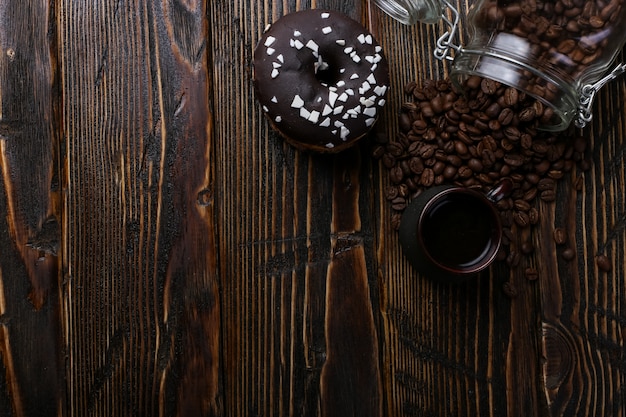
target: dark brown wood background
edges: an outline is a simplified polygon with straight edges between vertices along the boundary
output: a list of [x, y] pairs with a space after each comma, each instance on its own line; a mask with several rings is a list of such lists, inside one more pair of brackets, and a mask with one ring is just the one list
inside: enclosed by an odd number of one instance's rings
[[[445, 76], [449, 68], [432, 58], [433, 47], [443, 28], [439, 25], [404, 27], [381, 14], [370, 1], [236, 1], [164, 0], [160, 1], [0, 0], [0, 416], [504, 416], [625, 416], [626, 328], [625, 246], [626, 242], [625, 79], [613, 82], [598, 95], [593, 123], [582, 132], [589, 139], [593, 162], [578, 193], [570, 177], [559, 183], [557, 203], [540, 205], [542, 224], [529, 235], [538, 250], [528, 262], [541, 272], [538, 281], [528, 281], [521, 270], [498, 264], [476, 282], [459, 288], [436, 285], [414, 273], [403, 258], [390, 223], [391, 210], [383, 195], [387, 173], [370, 156], [373, 139], [334, 157], [296, 152], [271, 131], [254, 99], [251, 82], [251, 54], [264, 27], [286, 13], [311, 7], [341, 10], [367, 25], [383, 46], [390, 63], [393, 87], [385, 114], [373, 133], [394, 139], [404, 83]], [[554, 227], [565, 227], [577, 258], [565, 262], [551, 236]], [[599, 252], [611, 257], [612, 271], [600, 273], [594, 260]], [[506, 281], [517, 290], [517, 298], [506, 297], [501, 288]]]

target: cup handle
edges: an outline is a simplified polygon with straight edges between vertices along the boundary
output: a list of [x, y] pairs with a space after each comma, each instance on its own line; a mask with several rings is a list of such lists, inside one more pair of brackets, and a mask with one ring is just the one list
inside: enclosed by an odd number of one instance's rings
[[513, 188], [513, 184], [511, 180], [506, 178], [501, 180], [499, 184], [492, 189], [486, 194], [487, 199], [489, 199], [492, 203], [496, 203], [506, 197], [510, 194]]

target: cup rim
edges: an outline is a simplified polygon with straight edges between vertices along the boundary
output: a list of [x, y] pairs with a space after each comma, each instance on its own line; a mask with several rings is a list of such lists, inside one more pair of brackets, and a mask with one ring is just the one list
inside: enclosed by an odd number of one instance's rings
[[[502, 240], [502, 226], [499, 212], [493, 203], [483, 194], [475, 190], [468, 188], [456, 186], [451, 186], [440, 191], [426, 202], [420, 214], [417, 224], [417, 241], [423, 253], [432, 264], [446, 273], [460, 276], [464, 276], [476, 274], [484, 270], [489, 267], [496, 257], [500, 248]], [[480, 262], [476, 262], [467, 267], [457, 268], [442, 263], [433, 257], [425, 244], [422, 233], [423, 226], [425, 217], [432, 207], [438, 203], [449, 194], [464, 194], [469, 195], [482, 202], [492, 215], [490, 217], [494, 220], [492, 236], [491, 238], [494, 243], [489, 251], [487, 251]]]

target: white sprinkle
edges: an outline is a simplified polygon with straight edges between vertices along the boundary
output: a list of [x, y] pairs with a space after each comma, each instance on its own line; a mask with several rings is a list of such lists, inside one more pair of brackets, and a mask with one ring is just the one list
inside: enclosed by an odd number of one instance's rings
[[374, 76], [374, 74], [370, 74], [367, 79], [367, 81], [371, 84], [376, 84], [376, 80]]
[[353, 52], [355, 50], [351, 47], [347, 47], [344, 49], [344, 53], [347, 54], [349, 54]]
[[296, 38], [297, 37], [301, 35], [301, 32], [297, 30], [294, 30], [293, 34]]
[[295, 43], [294, 39], [290, 39], [290, 47], [293, 47], [291, 48], [295, 47]]
[[284, 63], [284, 59], [283, 54], [281, 54], [277, 56], [277, 60], [281, 62], [279, 63]]
[[375, 63], [375, 59], [374, 56], [368, 55], [366, 57], [365, 55], [365, 60], [371, 64], [374, 64]]
[[329, 103], [331, 107], [334, 107], [336, 101], [338, 97], [338, 94], [333, 91], [330, 91], [329, 94]]
[[345, 81], [341, 80], [337, 82], [336, 85], [337, 87], [341, 87], [345, 86]]
[[360, 102], [363, 106], [367, 107], [371, 107], [371, 106], [375, 105], [375, 102], [371, 100], [367, 99], [363, 97], [361, 97]]
[[275, 69], [272, 70], [271, 77], [273, 79], [277, 77], [278, 77], [279, 73], [279, 70], [275, 68]]
[[271, 24], [267, 24], [265, 28], [264, 29], [264, 33], [268, 31], [271, 27]]
[[270, 47], [268, 47], [266, 53], [267, 51], [267, 55], [273, 55], [275, 51], [275, 49]]
[[317, 102], [319, 103], [323, 100], [322, 97], [318, 97], [316, 101]]
[[345, 46], [345, 40], [341, 39], [337, 39], [339, 40], [336, 40], [336, 43], [340, 46]]
[[334, 144], [329, 142], [330, 143], [328, 143], [325, 145], [327, 149], [328, 147], [329, 149], [334, 148], [335, 145]]
[[332, 32], [332, 28], [329, 26], [325, 26], [327, 27], [322, 28], [322, 32], [325, 34], [328, 34]]
[[332, 107], [327, 104], [326, 104], [322, 112], [322, 116], [326, 116], [332, 113], [333, 111]]
[[379, 107], [380, 105], [381, 107], [385, 105], [386, 101], [385, 99], [380, 99], [378, 103]]
[[375, 55], [374, 63], [377, 63], [381, 61], [382, 60], [382, 56], [378, 54]]
[[366, 115], [371, 117], [375, 117], [376, 115], [376, 107], [368, 107], [362, 112]]
[[374, 118], [369, 118], [365, 120], [365, 123], [367, 127], [369, 127], [373, 125], [375, 123], [376, 119]]
[[334, 124], [335, 127], [340, 128], [344, 126], [345, 126], [343, 122], [339, 121], [335, 121]]
[[359, 89], [359, 94], [362, 95], [371, 89], [371, 85], [366, 81], [364, 81]]
[[346, 120], [352, 116], [348, 113], [345, 113], [342, 117], [342, 119]]
[[337, 130], [332, 130], [332, 134], [335, 135], [337, 132]]
[[328, 85], [326, 84], [323, 85], [329, 88], [328, 89], [331, 91], [335, 92], [337, 91], [337, 87], [333, 86], [329, 86], [331, 87], [326, 86]]
[[268, 36], [264, 44], [267, 47], [271, 46], [276, 40], [276, 38], [272, 36]]
[[365, 41], [366, 43], [371, 45], [373, 43], [373, 39], [371, 34], [369, 34], [365, 37]]
[[273, 62], [272, 64], [273, 68], [280, 68], [282, 65], [278, 62]]
[[325, 12], [321, 14], [321, 17], [324, 19], [326, 19], [330, 17], [330, 14], [326, 12]]
[[278, 103], [277, 97], [275, 96], [273, 96], [271, 100], [273, 103]]
[[361, 113], [361, 108], [362, 107], [358, 106], [352, 109], [347, 110], [347, 112], [345, 113], [352, 115], [357, 115]]
[[309, 119], [311, 113], [305, 108], [303, 107], [301, 108], [300, 109], [300, 116], [303, 118], [308, 120], [308, 117]]
[[346, 89], [345, 91], [348, 95], [353, 96], [355, 94], [353, 89]]
[[375, 94], [379, 95], [380, 96], [384, 95], [387, 90], [387, 86], [376, 86], [374, 90]]
[[375, 51], [376, 53], [380, 53], [382, 51], [382, 47], [380, 45], [376, 45], [378, 46], [375, 46]]
[[357, 38], [360, 43], [363, 44], [366, 42], [365, 36], [364, 34], [360, 34]]
[[306, 47], [310, 49], [315, 52], [317, 52], [319, 47], [317, 43], [316, 44], [313, 40], [309, 40], [306, 45]]
[[343, 112], [344, 106], [336, 106], [338, 107], [334, 108], [333, 113], [335, 115], [337, 115]]
[[327, 117], [327, 118], [322, 121], [319, 125], [321, 127], [329, 127], [331, 122], [330, 118]]
[[299, 50], [303, 48], [304, 46], [304, 44], [299, 40], [295, 40], [294, 43], [294, 47]]
[[317, 123], [319, 120], [320, 113], [317, 111], [311, 111], [308, 120], [313, 123]]
[[358, 55], [354, 55], [352, 58], [355, 63], [357, 63], [361, 61], [361, 59]]
[[357, 52], [353, 50], [349, 55], [352, 59], [355, 55], [356, 57]]
[[346, 140], [347, 137], [350, 133], [350, 131], [346, 128], [342, 126], [341, 129], [340, 137], [344, 140]]
[[262, 108], [262, 109], [264, 112], [268, 112], [268, 110], [269, 110], [267, 106], [263, 105]]
[[356, 79], [360, 78], [359, 77], [359, 75], [355, 73], [350, 77], [351, 80]]
[[280, 123], [282, 121], [282, 117], [280, 116], [276, 116], [275, 121], [275, 122]]
[[341, 94], [338, 98], [339, 101], [346, 102], [348, 98], [348, 94], [344, 92], [344, 93]]
[[370, 69], [371, 72], [374, 72], [376, 70], [377, 66], [377, 64], [374, 64]]
[[304, 102], [299, 95], [295, 95], [295, 96], [291, 104], [291, 107], [296, 108], [301, 108], [304, 106]]
[[345, 73], [346, 69], [345, 68], [341, 68], [339, 72], [342, 74]]

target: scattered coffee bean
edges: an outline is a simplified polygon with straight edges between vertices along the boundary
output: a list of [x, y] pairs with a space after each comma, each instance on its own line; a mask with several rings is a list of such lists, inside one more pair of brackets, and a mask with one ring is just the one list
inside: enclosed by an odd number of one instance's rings
[[569, 261], [573, 260], [576, 256], [576, 251], [575, 253], [574, 249], [567, 247], [569, 248], [564, 249], [561, 255], [564, 260]]
[[530, 267], [525, 270], [525, 276], [529, 281], [533, 281], [537, 280], [539, 275], [536, 269]]
[[518, 291], [515, 285], [508, 281], [503, 284], [502, 288], [505, 295], [509, 298], [514, 299], [518, 297]]
[[606, 272], [610, 272], [612, 269], [612, 264], [609, 258], [605, 255], [598, 255], [596, 258], [596, 264], [601, 271]]
[[562, 228], [555, 228], [553, 232], [553, 238], [556, 244], [561, 245], [566, 243], [568, 238], [566, 230]]

